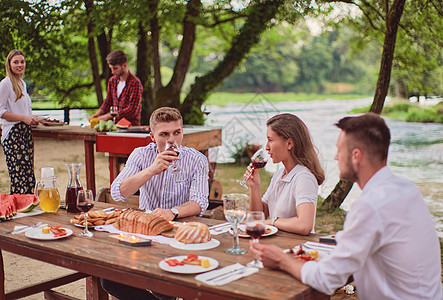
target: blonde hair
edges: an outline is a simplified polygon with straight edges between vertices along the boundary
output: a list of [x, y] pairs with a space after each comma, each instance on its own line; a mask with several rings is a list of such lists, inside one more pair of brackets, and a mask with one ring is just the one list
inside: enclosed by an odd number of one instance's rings
[[294, 146], [290, 151], [296, 162], [308, 168], [315, 177], [319, 186], [323, 183], [325, 179], [324, 171], [318, 158], [315, 146], [313, 145], [309, 131], [303, 121], [293, 114], [286, 113], [274, 116], [267, 121], [267, 125], [283, 139], [285, 140], [292, 139]]
[[150, 121], [150, 126], [152, 130], [158, 123], [165, 122], [167, 122], [180, 121], [182, 125], [183, 123], [182, 117], [180, 113], [176, 108], [168, 107], [162, 107], [157, 109], [151, 114]]
[[14, 93], [15, 91], [16, 97], [16, 101], [22, 97], [24, 96], [23, 90], [22, 89], [19, 83], [20, 83], [20, 79], [16, 77], [14, 73], [12, 72], [10, 64], [13, 57], [18, 55], [22, 55], [24, 58], [24, 54], [21, 50], [13, 49], [8, 55], [5, 63], [6, 73], [7, 76], [11, 81], [13, 88]]

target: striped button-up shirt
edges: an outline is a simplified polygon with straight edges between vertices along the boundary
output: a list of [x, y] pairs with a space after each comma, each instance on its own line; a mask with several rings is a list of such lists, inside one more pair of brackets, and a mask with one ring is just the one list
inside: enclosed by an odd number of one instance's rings
[[[208, 183], [208, 162], [206, 157], [198, 151], [192, 148], [180, 146], [180, 160], [175, 162], [180, 168], [180, 173], [174, 174], [168, 170], [154, 176], [143, 185], [140, 189], [139, 207], [142, 209], [153, 210], [157, 208], [168, 209], [182, 204], [190, 200], [195, 201], [201, 206], [201, 216], [208, 207], [209, 184]], [[120, 194], [120, 184], [123, 179], [134, 175], [150, 166], [154, 161], [158, 153], [158, 149], [156, 143], [150, 143], [148, 146], [136, 148], [130, 155], [124, 168], [111, 185], [111, 195], [115, 201], [123, 201], [127, 200]]]

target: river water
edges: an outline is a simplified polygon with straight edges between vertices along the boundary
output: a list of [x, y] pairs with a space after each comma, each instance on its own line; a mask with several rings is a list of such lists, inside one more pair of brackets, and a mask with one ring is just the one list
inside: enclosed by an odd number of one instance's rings
[[[367, 106], [372, 102], [372, 98], [352, 100], [331, 100], [271, 103], [263, 97], [260, 99], [254, 98], [246, 105], [232, 104], [225, 107], [207, 106], [206, 110], [210, 112], [206, 124], [213, 126], [221, 126], [223, 134], [223, 144], [218, 151], [217, 162], [224, 162], [232, 161], [231, 154], [235, 149], [232, 145], [245, 140], [261, 144], [266, 142], [266, 120], [275, 114], [287, 112], [295, 114], [303, 120], [309, 129], [315, 144], [318, 149], [322, 163], [326, 173], [326, 180], [320, 188], [321, 196], [326, 197], [332, 190], [338, 181], [338, 166], [334, 158], [336, 151], [335, 144], [340, 130], [332, 124], [348, 114], [352, 108]], [[391, 144], [388, 161], [388, 165], [395, 174], [401, 177], [408, 178], [418, 186], [422, 193], [435, 222], [439, 237], [443, 239], [443, 124], [433, 124], [410, 123], [389, 119], [385, 119], [391, 131]], [[355, 185], [342, 205], [343, 209], [348, 210], [352, 202], [361, 194], [359, 186]], [[267, 170], [275, 171], [279, 166], [268, 163]]]
[[[298, 102], [290, 102], [270, 103], [264, 96], [259, 94], [246, 104], [232, 104], [225, 107], [213, 106], [206, 106], [205, 110], [210, 112], [207, 118], [206, 125], [222, 127], [222, 145], [217, 150], [210, 153], [220, 163], [233, 161], [231, 154], [235, 151], [234, 144], [245, 141], [263, 144], [266, 142], [266, 120], [276, 114], [287, 112], [295, 114], [303, 120], [310, 130], [314, 142], [319, 151], [321, 160], [326, 173], [326, 179], [320, 188], [320, 196], [325, 197], [331, 192], [338, 180], [338, 170], [337, 163], [334, 159], [336, 148], [335, 143], [340, 131], [333, 124], [348, 113], [352, 108], [367, 106], [372, 102], [372, 98], [351, 100], [329, 100]], [[433, 124], [410, 123], [389, 119], [385, 119], [391, 131], [391, 144], [388, 161], [389, 166], [396, 175], [410, 179], [418, 186], [422, 193], [435, 222], [439, 237], [443, 239], [443, 124]], [[88, 124], [86, 112], [78, 110], [71, 110], [71, 125]], [[348, 210], [351, 204], [360, 194], [359, 186], [355, 185], [342, 205], [343, 209]], [[38, 111], [37, 114], [63, 120], [63, 112], [49, 111]], [[271, 173], [281, 166], [270, 163], [265, 167]]]

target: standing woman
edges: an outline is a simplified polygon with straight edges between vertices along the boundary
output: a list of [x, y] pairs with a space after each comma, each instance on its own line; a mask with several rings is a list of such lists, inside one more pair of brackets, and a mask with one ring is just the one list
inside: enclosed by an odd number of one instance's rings
[[282, 162], [284, 167], [275, 173], [265, 194], [261, 198], [261, 185], [258, 170], [249, 165], [245, 176], [253, 171], [248, 181], [250, 188], [250, 210], [263, 211], [266, 217], [271, 217], [265, 222], [282, 230], [299, 234], [306, 235], [314, 231], [316, 208], [318, 193], [318, 186], [322, 184], [325, 178], [324, 172], [321, 166], [308, 129], [301, 119], [294, 115], [285, 113], [274, 116], [267, 121], [267, 139], [266, 148], [274, 163]]
[[5, 155], [11, 183], [10, 190], [10, 194], [26, 194], [33, 193], [35, 185], [35, 179], [33, 166], [34, 154], [33, 141], [31, 125], [37, 125], [40, 119], [32, 115], [31, 100], [26, 89], [26, 84], [21, 78], [24, 73], [26, 64], [23, 52], [18, 50], [13, 50], [8, 54], [5, 65], [7, 76], [0, 83], [0, 115], [2, 127], [2, 134], [1, 141]]

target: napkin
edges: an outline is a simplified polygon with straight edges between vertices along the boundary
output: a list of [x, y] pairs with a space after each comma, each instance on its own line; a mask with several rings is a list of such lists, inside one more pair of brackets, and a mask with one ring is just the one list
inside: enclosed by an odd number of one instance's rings
[[41, 210], [34, 209], [33, 211], [24, 213], [20, 212], [16, 213], [18, 214], [14, 216], [14, 219], [25, 217], [39, 215], [45, 213]]
[[221, 224], [220, 224], [209, 227], [211, 235], [218, 235], [227, 232], [231, 229], [231, 224], [229, 223], [223, 223]]
[[99, 231], [105, 231], [110, 233], [117, 234], [122, 233], [128, 235], [133, 235], [139, 237], [143, 239], [149, 239], [155, 242], [162, 244], [169, 244], [174, 241], [174, 239], [159, 235], [157, 236], [149, 236], [141, 234], [135, 233], [130, 233], [119, 230], [112, 225], [114, 224], [109, 224], [107, 225], [102, 225], [96, 226], [95, 225], [94, 230]]
[[259, 268], [247, 267], [242, 265], [238, 263], [230, 265], [221, 269], [216, 270], [198, 275], [194, 278], [196, 279], [210, 285], [218, 286], [226, 284], [236, 280], [250, 275], [255, 273], [259, 271]]

